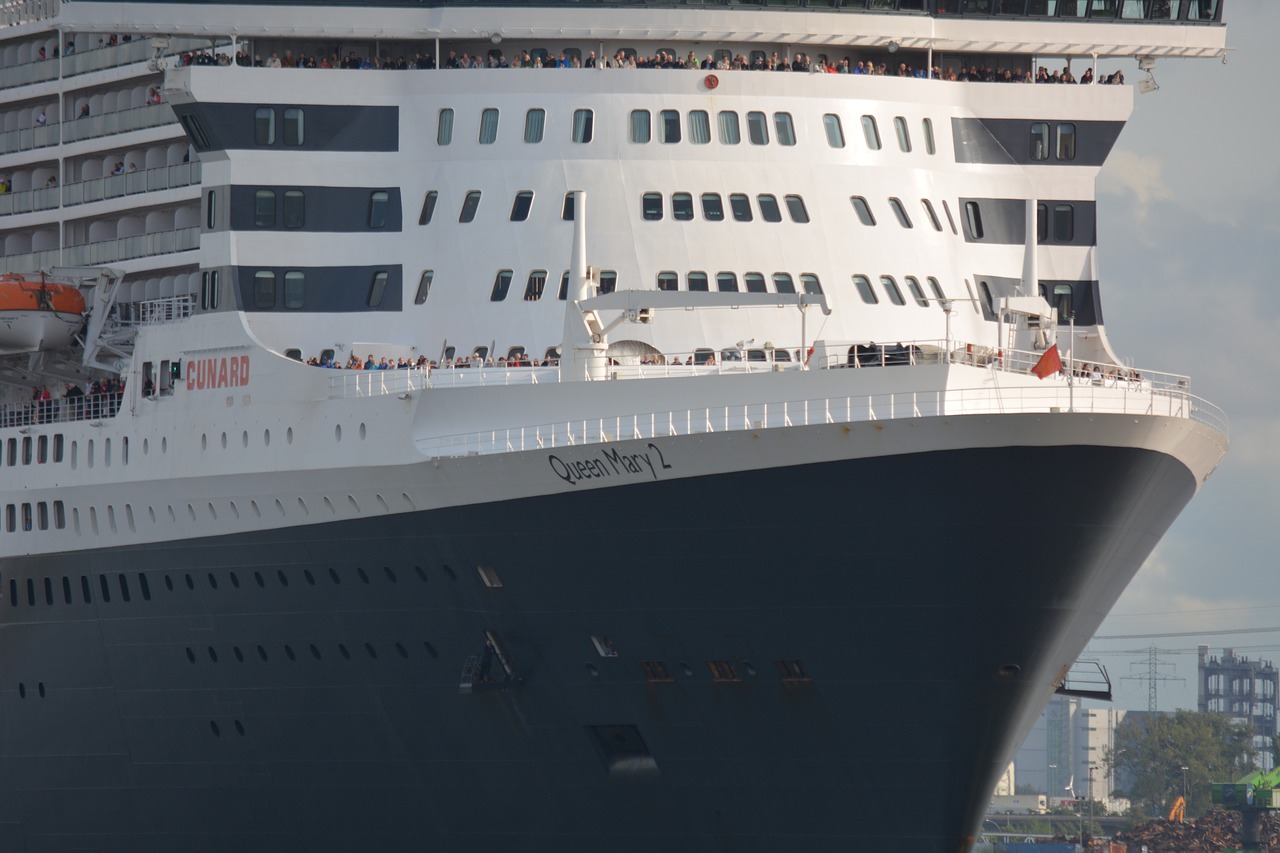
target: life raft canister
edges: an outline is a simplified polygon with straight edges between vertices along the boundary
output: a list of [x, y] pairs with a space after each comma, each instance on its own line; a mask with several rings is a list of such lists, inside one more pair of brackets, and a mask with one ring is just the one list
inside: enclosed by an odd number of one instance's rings
[[706, 88], [711, 89], [717, 88], [719, 83], [717, 75], [711, 74], [704, 77], [704, 84]]

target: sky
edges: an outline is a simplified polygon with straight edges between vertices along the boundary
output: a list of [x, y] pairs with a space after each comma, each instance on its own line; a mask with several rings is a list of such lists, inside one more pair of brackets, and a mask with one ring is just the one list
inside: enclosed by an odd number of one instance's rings
[[[1116, 708], [1147, 709], [1150, 646], [1158, 651], [1157, 708], [1196, 708], [1196, 647], [1202, 644], [1280, 663], [1280, 381], [1276, 376], [1274, 347], [1280, 337], [1280, 161], [1280, 97], [1276, 93], [1274, 42], [1280, 30], [1280, 1], [1227, 0], [1228, 56], [1225, 65], [1219, 59], [1159, 60], [1154, 71], [1160, 90], [1135, 96], [1135, 111], [1098, 180], [1099, 272], [1104, 320], [1114, 349], [1138, 367], [1190, 375], [1192, 392], [1227, 411], [1232, 450], [1166, 535], [1108, 617], [1082, 657], [1098, 659], [1112, 675]], [[1143, 76], [1130, 61], [1121, 65], [1130, 84]]]

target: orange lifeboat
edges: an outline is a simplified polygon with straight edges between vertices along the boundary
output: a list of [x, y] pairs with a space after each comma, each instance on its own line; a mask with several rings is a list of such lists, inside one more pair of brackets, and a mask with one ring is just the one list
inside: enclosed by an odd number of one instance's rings
[[68, 346], [83, 324], [85, 301], [79, 289], [72, 285], [47, 281], [44, 277], [30, 278], [15, 274], [0, 275], [0, 354], [7, 354], [59, 349]]

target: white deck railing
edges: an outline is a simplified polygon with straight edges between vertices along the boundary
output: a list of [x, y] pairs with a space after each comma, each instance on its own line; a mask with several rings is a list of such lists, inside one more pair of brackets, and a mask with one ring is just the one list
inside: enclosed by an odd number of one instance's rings
[[995, 389], [990, 387], [823, 398], [657, 412], [558, 422], [428, 438], [417, 441], [419, 449], [431, 456], [455, 456], [514, 452], [674, 436], [926, 417], [1068, 411], [1069, 395], [1071, 412], [1184, 417], [1207, 423], [1225, 433], [1227, 423], [1220, 409], [1188, 394], [1174, 395], [1149, 389], [1129, 391], [1088, 386], [1071, 389], [1067, 380], [1048, 379], [1045, 386]]

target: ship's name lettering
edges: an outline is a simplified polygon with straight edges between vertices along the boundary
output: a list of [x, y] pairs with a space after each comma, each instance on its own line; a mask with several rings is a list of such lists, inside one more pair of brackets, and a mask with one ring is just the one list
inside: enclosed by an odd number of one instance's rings
[[249, 356], [226, 356], [218, 358], [192, 359], [188, 360], [186, 374], [186, 387], [190, 391], [246, 386], [250, 378]]
[[672, 468], [656, 445], [649, 443], [647, 453], [628, 453], [615, 449], [601, 449], [598, 454], [586, 459], [576, 460], [567, 460], [553, 454], [547, 458], [554, 475], [575, 487], [581, 481], [640, 476], [657, 480], [661, 471]]

